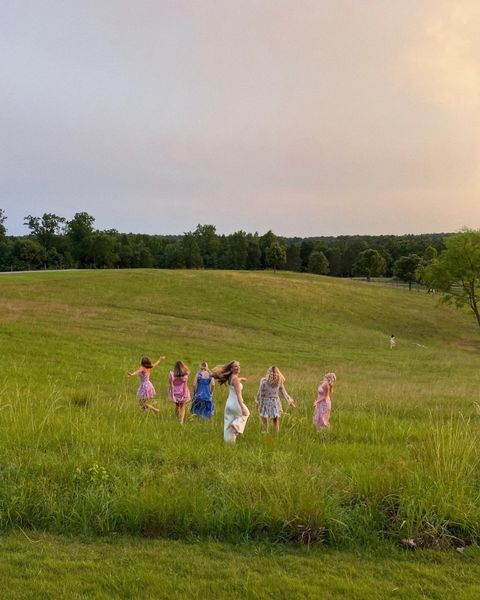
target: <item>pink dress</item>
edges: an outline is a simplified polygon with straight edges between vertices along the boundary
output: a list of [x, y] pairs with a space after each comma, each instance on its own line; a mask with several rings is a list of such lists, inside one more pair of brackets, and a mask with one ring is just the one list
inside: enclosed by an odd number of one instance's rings
[[321, 430], [329, 427], [329, 421], [331, 410], [330, 387], [327, 382], [323, 382], [318, 389], [318, 394], [314, 406], [313, 423], [317, 430]]
[[173, 398], [172, 395], [172, 390], [170, 385], [168, 391], [168, 396], [169, 400], [177, 404], [181, 404], [186, 402], [190, 400], [190, 391], [188, 385], [188, 375], [181, 377], [176, 377], [173, 371], [170, 371], [169, 376], [170, 381], [173, 382]]
[[140, 400], [145, 401], [152, 398], [157, 394], [154, 387], [150, 380], [150, 371], [148, 370], [146, 371], [140, 371], [139, 375], [140, 381], [140, 385], [137, 391], [137, 396]]

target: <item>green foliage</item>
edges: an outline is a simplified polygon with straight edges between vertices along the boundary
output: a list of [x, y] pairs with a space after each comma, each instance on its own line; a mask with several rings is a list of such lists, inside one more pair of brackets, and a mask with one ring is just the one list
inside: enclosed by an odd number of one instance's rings
[[13, 250], [14, 260], [15, 261], [13, 265], [16, 270], [33, 270], [41, 268], [45, 265], [47, 254], [45, 248], [40, 245], [36, 240], [29, 238], [19, 238], [15, 241]]
[[459, 307], [469, 305], [480, 327], [480, 312], [478, 291], [480, 283], [480, 231], [466, 230], [448, 238], [445, 242], [446, 249], [440, 254], [439, 258], [433, 261], [427, 268], [422, 271], [422, 278], [430, 288], [435, 288], [443, 293], [446, 302], [453, 302]]
[[290, 244], [286, 250], [286, 269], [290, 271], [299, 272], [302, 270], [302, 262], [300, 252], [300, 247], [296, 244]]
[[360, 275], [366, 276], [367, 280], [370, 281], [371, 277], [380, 276], [384, 274], [386, 269], [386, 260], [377, 250], [371, 249], [366, 249], [360, 253], [353, 267], [354, 272]]
[[6, 229], [5, 222], [7, 218], [4, 209], [0, 209], [0, 239], [5, 237], [6, 233]]
[[328, 274], [329, 270], [329, 264], [327, 259], [324, 253], [320, 251], [313, 251], [310, 255], [308, 265], [308, 271], [312, 273], [324, 275]]
[[394, 274], [396, 278], [409, 284], [409, 289], [411, 289], [411, 284], [417, 280], [417, 271], [422, 261], [421, 257], [415, 254], [409, 254], [411, 255], [400, 257], [396, 262], [394, 268]]
[[266, 250], [266, 261], [267, 265], [274, 269], [275, 271], [285, 265], [286, 261], [286, 252], [284, 247], [278, 242], [274, 241]]
[[47, 252], [52, 247], [55, 237], [61, 234], [66, 220], [64, 218], [52, 213], [44, 213], [42, 217], [38, 217], [30, 215], [26, 216], [24, 223], [27, 226], [31, 233], [45, 250]]

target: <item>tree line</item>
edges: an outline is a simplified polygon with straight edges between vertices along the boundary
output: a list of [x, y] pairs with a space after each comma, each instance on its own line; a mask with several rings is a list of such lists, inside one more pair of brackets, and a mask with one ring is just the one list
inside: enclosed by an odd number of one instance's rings
[[381, 276], [395, 277], [410, 284], [417, 279], [418, 268], [428, 264], [443, 250], [446, 234], [317, 237], [313, 238], [288, 238], [277, 236], [271, 231], [261, 235], [240, 230], [228, 235], [218, 234], [214, 225], [198, 225], [196, 229], [179, 236], [121, 233], [114, 229], [102, 230], [95, 229], [95, 218], [85, 212], [78, 212], [70, 220], [52, 213], [45, 213], [40, 216], [26, 215], [24, 222], [29, 234], [22, 236], [7, 236], [5, 211], [0, 208], [0, 271], [49, 269], [86, 268], [138, 268], [237, 269], [260, 270], [269, 268], [346, 277], [360, 276], [368, 278]]

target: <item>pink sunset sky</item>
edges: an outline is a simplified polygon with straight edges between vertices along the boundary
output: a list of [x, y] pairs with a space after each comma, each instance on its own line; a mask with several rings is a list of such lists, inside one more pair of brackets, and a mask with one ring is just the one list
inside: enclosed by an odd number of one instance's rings
[[480, 3], [476, 0], [135, 0], [43, 0], [4, 0], [0, 28], [0, 125], [0, 207], [6, 209], [9, 234], [24, 233], [23, 216], [51, 211], [68, 218], [80, 210], [96, 216], [96, 227], [148, 233], [179, 234], [201, 223], [215, 223], [219, 232], [273, 230], [280, 235], [314, 235], [412, 233], [456, 230], [464, 226], [480, 228]]

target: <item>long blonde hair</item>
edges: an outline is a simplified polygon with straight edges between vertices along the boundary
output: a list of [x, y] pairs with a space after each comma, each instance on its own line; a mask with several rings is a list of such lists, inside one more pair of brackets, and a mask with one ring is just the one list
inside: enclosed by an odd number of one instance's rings
[[323, 381], [327, 382], [331, 391], [333, 388], [333, 386], [336, 381], [336, 374], [333, 372], [329, 372], [324, 375]]
[[267, 371], [265, 379], [270, 386], [274, 387], [278, 387], [284, 384], [285, 378], [278, 368], [275, 366], [271, 366]]
[[240, 362], [235, 360], [223, 365], [218, 365], [212, 369], [211, 373], [213, 378], [219, 381], [221, 385], [222, 385], [228, 382], [233, 372], [234, 367], [240, 364]]

